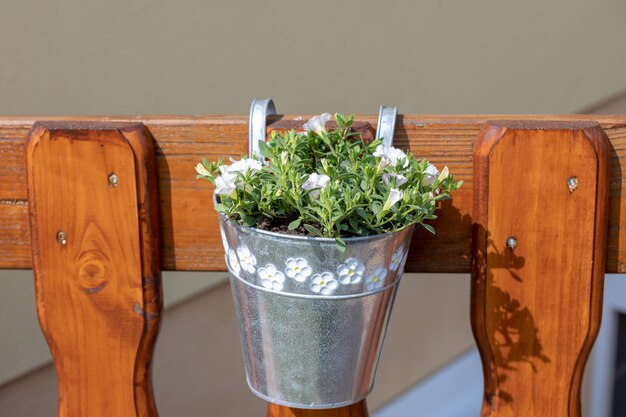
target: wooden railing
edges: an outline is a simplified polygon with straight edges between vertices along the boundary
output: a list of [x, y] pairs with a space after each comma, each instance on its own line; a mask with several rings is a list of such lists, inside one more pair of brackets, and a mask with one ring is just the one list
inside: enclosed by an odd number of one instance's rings
[[[247, 146], [248, 118], [240, 116], [194, 117], [0, 118], [0, 268], [35, 268], [38, 315], [53, 356], [59, 380], [60, 416], [157, 416], [151, 386], [150, 363], [161, 316], [160, 270], [225, 270], [220, 236], [208, 186], [195, 180], [194, 166], [203, 155], [211, 159], [242, 156]], [[621, 203], [624, 184], [620, 160], [626, 156], [626, 116], [399, 116], [394, 144], [439, 165], [446, 164], [465, 185], [441, 209], [436, 236], [416, 232], [406, 269], [410, 272], [472, 272], [472, 327], [481, 354], [486, 381], [482, 416], [580, 416], [580, 380], [601, 319], [603, 272], [625, 272], [626, 215]], [[268, 416], [365, 416], [365, 402], [340, 409], [310, 412], [270, 404]], [[268, 130], [292, 128], [303, 123], [294, 116], [275, 116], [268, 124]], [[357, 127], [372, 136], [373, 116], [357, 116]]]

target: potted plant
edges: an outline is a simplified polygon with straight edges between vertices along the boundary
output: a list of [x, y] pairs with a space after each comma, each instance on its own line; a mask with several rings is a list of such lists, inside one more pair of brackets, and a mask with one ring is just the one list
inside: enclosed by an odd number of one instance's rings
[[272, 132], [267, 143], [263, 140], [258, 143], [259, 155], [250, 155], [228, 165], [204, 160], [196, 166], [197, 175], [215, 184], [215, 208], [219, 213], [224, 248], [239, 322], [248, 383], [254, 393], [270, 402], [300, 408], [334, 408], [361, 401], [372, 389], [375, 370], [394, 298], [403, 270], [415, 224], [434, 234], [433, 227], [423, 222], [435, 218], [437, 204], [460, 186], [444, 167], [440, 172], [426, 160], [418, 160], [412, 154], [374, 140], [368, 143], [352, 129], [353, 117], [335, 114], [336, 129], [326, 130], [326, 124], [332, 116], [324, 114], [313, 118], [303, 125], [303, 131]]

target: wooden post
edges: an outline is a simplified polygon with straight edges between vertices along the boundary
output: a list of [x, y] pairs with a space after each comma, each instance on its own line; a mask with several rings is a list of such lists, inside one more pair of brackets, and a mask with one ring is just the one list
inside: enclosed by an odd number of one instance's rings
[[604, 132], [597, 123], [575, 122], [538, 122], [502, 121], [489, 123], [481, 132], [475, 148], [472, 303], [472, 327], [482, 357], [485, 382], [482, 416], [579, 417], [581, 377], [600, 324], [607, 230], [610, 145]]
[[122, 124], [61, 122], [37, 124], [32, 128], [27, 145], [28, 192], [38, 316], [56, 366], [59, 389], [59, 416], [122, 417], [157, 417], [152, 391], [150, 365], [159, 325], [162, 303], [160, 273], [158, 204], [155, 154], [150, 133], [140, 124]]

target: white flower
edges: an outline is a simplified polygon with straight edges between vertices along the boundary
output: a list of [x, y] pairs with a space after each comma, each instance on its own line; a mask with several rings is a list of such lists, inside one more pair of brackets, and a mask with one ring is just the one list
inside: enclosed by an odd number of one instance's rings
[[302, 126], [304, 130], [308, 131], [312, 131], [320, 135], [326, 131], [325, 126], [328, 121], [332, 118], [332, 115], [328, 113], [324, 113], [313, 117]]
[[404, 256], [403, 250], [403, 246], [402, 246], [392, 253], [389, 269], [394, 271], [397, 270], [398, 266], [400, 265], [402, 260]]
[[400, 174], [394, 174], [384, 173], [382, 177], [383, 181], [384, 182], [386, 186], [390, 186], [392, 177], [394, 180], [395, 178], [395, 183], [396, 187], [399, 187], [406, 183], [408, 180], [406, 177]]
[[365, 268], [362, 262], [354, 258], [349, 258], [341, 265], [337, 268], [337, 272], [339, 276], [339, 281], [343, 284], [352, 284], [360, 282], [362, 278]]
[[237, 161], [231, 165], [227, 167], [228, 172], [233, 173], [239, 172], [245, 175], [250, 171], [254, 172], [262, 169], [262, 163], [256, 159], [250, 158], [242, 158], [241, 160]]
[[388, 210], [404, 197], [402, 196], [404, 195], [402, 191], [395, 188], [390, 188], [389, 196], [383, 206], [383, 211]]
[[236, 183], [237, 177], [233, 174], [229, 172], [225, 171], [220, 176], [216, 178], [215, 183], [216, 188], [215, 189], [215, 193], [219, 195], [232, 195], [235, 191], [237, 187]]
[[309, 193], [313, 198], [317, 198], [320, 193], [320, 189], [325, 188], [327, 184], [330, 179], [327, 175], [320, 175], [316, 173], [311, 173], [307, 179], [302, 185], [303, 190], [314, 190]]
[[273, 264], [268, 264], [264, 267], [259, 268], [258, 274], [261, 279], [261, 283], [263, 287], [279, 291], [283, 289], [284, 285], [285, 278], [283, 273], [277, 270]]
[[241, 269], [241, 267], [237, 258], [235, 251], [229, 248], [228, 253], [228, 263], [230, 267], [236, 275], [238, 275]]
[[408, 161], [406, 155], [402, 150], [392, 147], [387, 147], [381, 144], [382, 145], [378, 145], [373, 155], [377, 157], [381, 157], [380, 168], [383, 168], [388, 165], [396, 166], [398, 161], [403, 161], [403, 167], [406, 167], [408, 165]]
[[432, 164], [429, 164], [424, 172], [424, 176], [421, 182], [422, 187], [423, 186], [429, 186], [433, 185], [436, 179], [440, 174], [436, 167]]
[[198, 163], [195, 168], [196, 172], [200, 175], [205, 176], [210, 176], [211, 174], [204, 166], [202, 163]]
[[287, 267], [285, 272], [288, 277], [294, 279], [299, 282], [304, 282], [312, 273], [312, 269], [308, 266], [308, 262], [302, 258], [289, 258], [286, 262], [286, 267]]
[[323, 295], [331, 295], [338, 286], [338, 282], [334, 279], [334, 275], [329, 272], [323, 272], [325, 273], [313, 275], [312, 280], [311, 290], [317, 293], [321, 293]]
[[382, 288], [385, 279], [387, 274], [387, 270], [383, 267], [377, 267], [372, 273], [368, 274], [365, 281], [366, 283], [366, 289], [369, 291], [373, 291]]
[[237, 254], [241, 264], [241, 267], [246, 271], [250, 273], [254, 273], [256, 269], [255, 267], [257, 262], [256, 258], [250, 251], [247, 247], [244, 246], [237, 249]]

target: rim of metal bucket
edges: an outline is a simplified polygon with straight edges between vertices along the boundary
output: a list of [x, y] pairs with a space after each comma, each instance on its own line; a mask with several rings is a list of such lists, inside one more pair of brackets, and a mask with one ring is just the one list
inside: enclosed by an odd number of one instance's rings
[[270, 97], [265, 99], [254, 99], [251, 104], [250, 108], [249, 123], [249, 157], [252, 158], [255, 154], [257, 160], [263, 162], [265, 158], [263, 156], [260, 151], [259, 144], [259, 140], [265, 140], [266, 136], [266, 131], [267, 115], [276, 115], [276, 110], [274, 102]]
[[376, 132], [377, 138], [383, 138], [383, 145], [386, 147], [391, 147], [393, 143], [393, 139], [395, 130], [395, 126], [397, 117], [397, 107], [393, 106], [380, 106], [377, 127]]
[[[218, 212], [218, 216], [229, 222], [231, 224], [236, 228], [247, 233], [255, 233], [283, 239], [294, 240], [314, 241], [324, 243], [335, 244], [335, 239], [331, 238], [310, 236], [293, 235], [275, 232], [259, 229], [255, 227], [244, 226], [230, 220], [225, 214]], [[406, 226], [401, 229], [395, 231], [362, 236], [347, 237], [343, 239], [346, 243], [380, 239], [396, 234], [400, 234], [408, 228], [417, 225], [414, 223]], [[217, 204], [217, 196], [214, 194], [214, 204]]]

